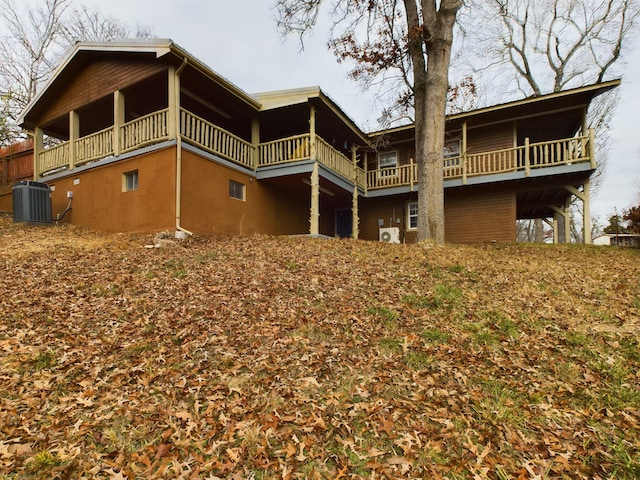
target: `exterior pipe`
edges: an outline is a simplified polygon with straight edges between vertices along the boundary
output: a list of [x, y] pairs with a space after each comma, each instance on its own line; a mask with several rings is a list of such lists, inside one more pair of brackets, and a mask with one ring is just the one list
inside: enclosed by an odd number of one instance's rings
[[182, 145], [180, 127], [180, 86], [179, 78], [182, 71], [187, 66], [188, 60], [186, 56], [185, 56], [182, 63], [175, 73], [176, 83], [173, 94], [175, 95], [174, 102], [176, 145], [176, 203], [175, 207], [176, 211], [176, 231], [183, 232], [192, 237], [194, 234], [181, 226], [181, 187], [182, 155]]

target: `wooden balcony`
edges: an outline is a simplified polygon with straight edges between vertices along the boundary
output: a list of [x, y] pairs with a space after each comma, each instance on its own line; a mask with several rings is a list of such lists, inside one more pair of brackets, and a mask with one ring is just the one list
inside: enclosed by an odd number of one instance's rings
[[[365, 171], [352, 160], [317, 135], [312, 143], [312, 134], [304, 134], [255, 145], [181, 108], [179, 128], [182, 140], [215, 155], [248, 169], [253, 170], [315, 159], [324, 166], [362, 189], [377, 190], [408, 186], [412, 188], [417, 186], [417, 165], [412, 163], [391, 168]], [[588, 136], [581, 136], [547, 142], [533, 143], [507, 149], [449, 157], [444, 160], [444, 180], [461, 179], [463, 184], [473, 177], [520, 172], [529, 177], [532, 170], [549, 167], [589, 162], [595, 168], [592, 152], [593, 136], [591, 131]], [[118, 136], [114, 126], [75, 140], [63, 142], [46, 148], [39, 152], [37, 164], [37, 177], [65, 170], [69, 170], [111, 156], [115, 156], [170, 139], [169, 108], [136, 119], [118, 127]]]
[[[589, 135], [538, 143], [530, 143], [526, 140], [525, 145], [512, 148], [472, 154], [467, 154], [445, 158], [443, 167], [444, 180], [460, 179], [464, 185], [469, 178], [490, 175], [523, 172], [525, 176], [530, 176], [532, 170], [582, 163], [589, 163], [591, 168], [595, 168], [595, 160], [593, 156], [593, 131]], [[410, 164], [391, 168], [380, 169], [367, 172], [367, 190], [377, 190], [398, 187], [414, 187], [417, 183], [417, 166], [412, 159]]]

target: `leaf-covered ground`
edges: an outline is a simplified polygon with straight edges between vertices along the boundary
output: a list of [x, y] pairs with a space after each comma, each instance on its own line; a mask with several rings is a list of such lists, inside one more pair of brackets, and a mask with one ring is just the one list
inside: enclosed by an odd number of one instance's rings
[[63, 226], [33, 227], [12, 224], [6, 215], [0, 219], [0, 478], [226, 478], [235, 479], [294, 478], [609, 479], [640, 479], [640, 251], [602, 247], [523, 245], [430, 246], [252, 236], [190, 240], [156, 249], [143, 248], [152, 241], [149, 236], [104, 235]]

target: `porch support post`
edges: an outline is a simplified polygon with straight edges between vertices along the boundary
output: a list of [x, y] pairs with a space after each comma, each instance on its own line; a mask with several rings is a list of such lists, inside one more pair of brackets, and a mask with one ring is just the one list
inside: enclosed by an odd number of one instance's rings
[[311, 201], [310, 224], [310, 235], [319, 235], [319, 196], [320, 192], [319, 187], [319, 166], [317, 161], [313, 163], [313, 168], [311, 176]]
[[317, 161], [316, 142], [316, 110], [314, 106], [310, 104], [310, 117], [309, 121], [310, 127], [309, 132], [310, 130], [310, 157], [312, 161]]
[[565, 201], [564, 212], [565, 227], [564, 236], [564, 244], [571, 244], [571, 233], [570, 214], [570, 210], [571, 198], [569, 198]]
[[179, 96], [180, 86], [179, 77], [176, 73], [175, 67], [171, 66], [168, 72], [168, 108], [167, 129], [169, 138], [177, 138], [177, 125], [179, 117]]
[[40, 176], [40, 163], [39, 161], [41, 152], [43, 151], [43, 130], [37, 126], [34, 131], [34, 180], [37, 181]]
[[529, 137], [526, 137], [524, 141], [524, 159], [525, 175], [527, 178], [530, 174], [530, 156], [529, 141]]
[[[364, 182], [364, 186], [365, 196], [369, 195], [368, 194], [368, 151], [365, 151], [364, 154]], [[413, 174], [411, 171], [411, 175]]]
[[69, 116], [69, 151], [70, 157], [69, 170], [75, 168], [75, 164], [77, 160], [76, 155], [76, 142], [79, 137], [79, 114], [75, 111], [70, 111]]
[[563, 243], [570, 243], [570, 231], [569, 218], [566, 205], [562, 208], [551, 204], [550, 208], [555, 212], [554, 217], [554, 225], [557, 225], [557, 228], [554, 228], [554, 243], [559, 243], [561, 238], [563, 238]]
[[253, 148], [252, 157], [252, 163], [254, 171], [256, 171], [259, 165], [259, 157], [260, 153], [259, 149], [260, 141], [260, 123], [258, 119], [254, 118], [251, 125], [251, 139]]
[[552, 230], [553, 234], [553, 243], [556, 244], [557, 242], [557, 236], [556, 232], [557, 224], [556, 220], [551, 221], [547, 218], [542, 218], [543, 222], [547, 224]]
[[462, 123], [461, 153], [462, 171], [462, 184], [466, 186], [467, 180], [467, 123], [466, 121]]
[[351, 149], [353, 166], [353, 185], [352, 208], [352, 239], [358, 239], [359, 233], [359, 224], [358, 201], [358, 187], [357, 152], [357, 148], [354, 144]]
[[586, 180], [583, 185], [583, 192], [572, 186], [566, 186], [564, 188], [581, 200], [583, 204], [583, 242], [590, 245], [592, 241], [591, 236], [591, 225], [590, 202], [590, 180]]
[[121, 129], [125, 122], [125, 98], [123, 92], [117, 89], [114, 93], [114, 123], [113, 142], [114, 156], [119, 156], [121, 152], [122, 139], [121, 138]]
[[557, 216], [554, 215], [553, 224], [554, 245], [559, 243], [559, 225]]
[[590, 201], [590, 180], [586, 180], [583, 186], [583, 190], [584, 198], [582, 199], [583, 203], [583, 240], [584, 244], [591, 244], [592, 242], [591, 222]]
[[597, 166], [596, 162], [595, 153], [595, 135], [594, 130], [595, 129], [591, 128], [588, 130], [589, 138], [589, 149], [590, 163], [591, 169], [595, 170]]

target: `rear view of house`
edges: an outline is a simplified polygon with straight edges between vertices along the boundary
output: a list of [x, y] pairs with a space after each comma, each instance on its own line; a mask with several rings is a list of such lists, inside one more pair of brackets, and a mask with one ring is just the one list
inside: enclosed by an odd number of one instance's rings
[[[24, 111], [20, 123], [34, 138], [33, 178], [50, 186], [53, 218], [72, 207], [62, 221], [106, 231], [147, 231], [172, 230], [200, 234], [305, 234], [404, 242], [415, 241], [417, 210], [417, 169], [413, 152], [414, 132], [412, 125], [367, 135], [318, 87], [248, 95], [168, 39], [130, 43], [78, 43], [37, 98]], [[574, 195], [583, 200], [588, 219], [589, 179], [595, 168], [593, 133], [586, 129], [586, 112], [591, 99], [619, 84], [615, 81], [449, 116], [444, 168], [446, 240], [450, 242], [515, 241], [516, 219], [553, 218], [557, 238], [564, 239], [568, 204]]]

